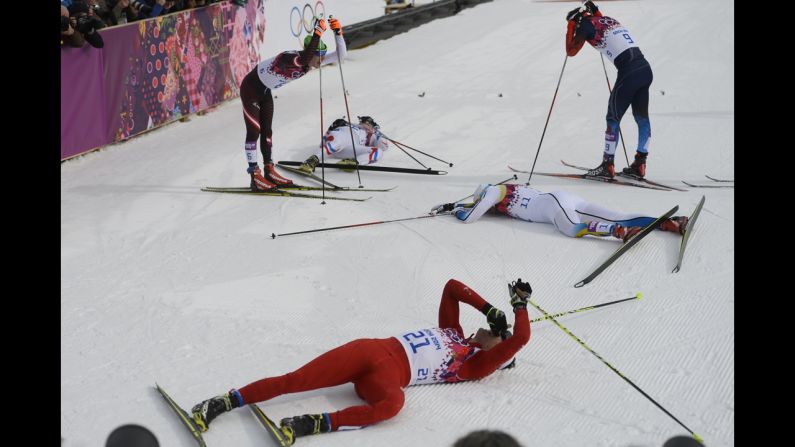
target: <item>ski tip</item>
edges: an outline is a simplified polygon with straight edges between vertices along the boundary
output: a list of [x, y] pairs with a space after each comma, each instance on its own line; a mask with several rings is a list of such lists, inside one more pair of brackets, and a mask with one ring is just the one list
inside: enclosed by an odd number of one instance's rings
[[672, 273], [676, 273], [680, 270], [680, 266], [677, 265], [672, 271]]
[[574, 285], [575, 288], [579, 288], [585, 285], [586, 283], [582, 281]]

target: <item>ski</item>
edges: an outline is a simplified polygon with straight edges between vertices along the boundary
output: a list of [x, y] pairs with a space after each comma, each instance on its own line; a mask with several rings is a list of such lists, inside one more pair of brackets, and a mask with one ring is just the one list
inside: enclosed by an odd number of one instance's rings
[[277, 163], [276, 166], [280, 167], [280, 168], [292, 173], [316, 180], [318, 182], [326, 185], [334, 189], [341, 189], [343, 188], [328, 181], [314, 174], [307, 173], [298, 169], [289, 166], [285, 166]]
[[693, 188], [734, 188], [734, 185], [709, 184], [694, 184], [684, 181], [681, 182]]
[[689, 239], [691, 232], [696, 221], [705, 202], [705, 196], [702, 196], [702, 199], [700, 200], [691, 216], [690, 216], [683, 236], [681, 241], [678, 258], [678, 262], [672, 272], [672, 273], [676, 273], [680, 270], [683, 258], [687, 243]]
[[654, 230], [664, 221], [673, 215], [679, 209], [678, 205], [667, 212], [645, 227], [637, 234], [623, 244], [605, 261], [593, 272], [584, 279], [574, 285], [575, 289], [581, 287], [589, 283], [627, 251], [638, 242]]
[[160, 394], [166, 401], [170, 407], [177, 415], [183, 424], [188, 429], [200, 447], [206, 447], [206, 445], [201, 434], [201, 430], [192, 417], [175, 402], [157, 383], [155, 387]]
[[[326, 187], [325, 191], [338, 192], [388, 192], [396, 189], [396, 185], [395, 187], [379, 189], [367, 188], [354, 188], [346, 187], [334, 188]], [[308, 186], [302, 185], [295, 185], [293, 186], [289, 186], [277, 188], [281, 191], [320, 191], [324, 189], [323, 187]], [[205, 187], [209, 190], [213, 190], [210, 192], [226, 192], [245, 193], [251, 190], [249, 187]]]
[[373, 197], [361, 198], [342, 197], [334, 196], [328, 196], [324, 197], [320, 195], [307, 194], [288, 191], [284, 190], [266, 191], [253, 191], [247, 188], [235, 190], [228, 190], [224, 188], [206, 187], [202, 187], [202, 191], [210, 192], [254, 195], [261, 196], [280, 196], [300, 198], [325, 199], [362, 202], [368, 200]]
[[283, 434], [278, 426], [271, 420], [264, 413], [256, 404], [250, 404], [249, 406], [256, 419], [269, 434], [271, 437], [278, 445], [286, 447], [291, 445], [287, 439], [285, 439]]
[[[391, 172], [413, 174], [442, 175], [446, 175], [448, 171], [442, 171], [430, 169], [416, 169], [384, 166], [362, 165], [358, 165], [358, 169], [362, 171], [374, 171]], [[315, 167], [320, 167], [349, 170], [352, 171], [356, 169], [356, 167], [352, 165], [342, 165], [326, 163], [318, 163]], [[283, 167], [286, 166], [300, 166], [303, 162], [293, 161], [280, 161], [276, 164]]]
[[[687, 191], [684, 189], [678, 188], [667, 185], [662, 184], [648, 180], [644, 178], [629, 174], [626, 174], [622, 172], [617, 172], [616, 175], [621, 177], [630, 179], [651, 185], [677, 191]], [[574, 168], [580, 170], [588, 171], [590, 168], [579, 166], [573, 165], [563, 160], [560, 160], [563, 165]]]
[[720, 179], [714, 178], [710, 176], [706, 175], [705, 176], [705, 177], [716, 182], [729, 182], [734, 183], [734, 180]]
[[[590, 177], [584, 175], [578, 174], [554, 173], [550, 173], [534, 172], [538, 175], [565, 178], [578, 179], [602, 182], [612, 184], [657, 190], [664, 191], [671, 191], [668, 189], [649, 185], [613, 179]], [[508, 168], [514, 172], [529, 174], [529, 171], [519, 170], [508, 166]]]

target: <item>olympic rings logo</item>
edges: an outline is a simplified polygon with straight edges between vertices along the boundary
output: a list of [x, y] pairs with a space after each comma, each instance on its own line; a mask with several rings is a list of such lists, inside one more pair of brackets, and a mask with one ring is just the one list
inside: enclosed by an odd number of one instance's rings
[[303, 29], [307, 34], [312, 32], [315, 18], [321, 18], [325, 16], [325, 7], [322, 0], [317, 0], [313, 8], [310, 3], [306, 3], [301, 10], [297, 5], [293, 7], [290, 13], [290, 29], [294, 37], [300, 37]]

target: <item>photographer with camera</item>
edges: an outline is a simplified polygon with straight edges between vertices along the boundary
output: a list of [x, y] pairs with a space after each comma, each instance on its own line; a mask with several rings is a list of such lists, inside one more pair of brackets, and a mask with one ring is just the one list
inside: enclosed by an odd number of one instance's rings
[[[68, 8], [70, 25], [75, 32], [71, 35], [70, 46], [82, 47], [85, 41], [88, 41], [90, 45], [96, 48], [103, 48], [104, 42], [97, 30], [106, 26], [99, 18], [94, 16], [92, 11], [84, 1], [75, 0]], [[64, 34], [64, 22], [62, 18], [62, 34]], [[82, 43], [80, 41], [84, 39]]]

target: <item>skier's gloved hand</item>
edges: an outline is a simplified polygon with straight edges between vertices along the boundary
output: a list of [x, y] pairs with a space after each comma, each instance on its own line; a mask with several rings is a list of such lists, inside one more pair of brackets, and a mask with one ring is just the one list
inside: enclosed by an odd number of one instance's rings
[[528, 300], [532, 293], [532, 289], [528, 282], [523, 282], [520, 277], [516, 282], [508, 284], [509, 290], [510, 302], [513, 307], [515, 312], [520, 309], [526, 309]]
[[589, 0], [590, 1], [585, 2], [584, 6], [585, 6], [587, 12], [591, 15], [596, 15], [599, 9], [598, 8], [593, 2]]
[[334, 31], [334, 33], [338, 35], [342, 35], [342, 26], [338, 19], [334, 18], [335, 17], [330, 17], [329, 20], [329, 24], [330, 28]]
[[314, 29], [314, 34], [321, 37], [322, 33], [327, 29], [326, 23], [324, 19], [321, 18], [316, 21]]
[[509, 327], [504, 312], [494, 307], [487, 302], [480, 311], [486, 316], [492, 335], [497, 336], [501, 336]]
[[430, 212], [432, 214], [438, 214], [444, 212], [449, 212], [453, 210], [456, 204], [452, 203], [446, 203], [444, 204], [440, 204], [433, 207]]
[[582, 17], [582, 13], [586, 10], [586, 6], [581, 6], [576, 8], [575, 8], [568, 12], [566, 16], [566, 22], [571, 21], [573, 20], [578, 26]]

